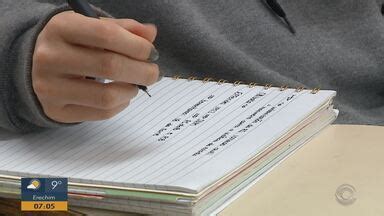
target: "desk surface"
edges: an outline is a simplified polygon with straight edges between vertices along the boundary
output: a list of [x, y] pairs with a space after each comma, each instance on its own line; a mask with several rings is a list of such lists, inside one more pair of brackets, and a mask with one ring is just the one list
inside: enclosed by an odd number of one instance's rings
[[[220, 216], [242, 215], [243, 216], [259, 214], [264, 216], [273, 215], [346, 215], [350, 216], [371, 215], [384, 215], [384, 156], [384, 127], [343, 125], [332, 125], [322, 132], [313, 140], [300, 149], [253, 186], [220, 213]], [[107, 212], [97, 212], [93, 210], [81, 208], [74, 208], [75, 210], [94, 215], [105, 215]], [[123, 214], [109, 212], [108, 215], [127, 215]], [[337, 192], [339, 199], [335, 198]]]
[[[257, 213], [264, 216], [273, 215], [346, 215], [350, 216], [373, 215], [384, 215], [384, 127], [341, 125], [334, 125], [329, 127], [299, 150], [253, 186], [219, 214], [222, 216], [239, 215], [245, 216]], [[336, 194], [337, 190], [339, 199], [337, 201]], [[348, 185], [340, 187], [343, 183]], [[354, 188], [356, 192], [350, 192]]]

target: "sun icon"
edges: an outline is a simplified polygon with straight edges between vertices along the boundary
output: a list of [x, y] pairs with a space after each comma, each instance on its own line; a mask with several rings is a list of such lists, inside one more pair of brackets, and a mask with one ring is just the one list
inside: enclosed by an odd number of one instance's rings
[[27, 186], [27, 189], [37, 190], [40, 186], [41, 184], [39, 180], [37, 179], [33, 179], [29, 182], [31, 183]]

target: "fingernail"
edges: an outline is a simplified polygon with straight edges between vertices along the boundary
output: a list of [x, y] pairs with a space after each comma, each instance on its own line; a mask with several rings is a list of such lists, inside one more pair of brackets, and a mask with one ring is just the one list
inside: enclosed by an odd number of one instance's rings
[[150, 26], [157, 29], [157, 26], [155, 24], [151, 23], [144, 23], [144, 25], [149, 26]]
[[154, 47], [153, 49], [152, 47], [151, 52], [147, 60], [152, 62], [158, 60], [159, 58], [159, 53]]

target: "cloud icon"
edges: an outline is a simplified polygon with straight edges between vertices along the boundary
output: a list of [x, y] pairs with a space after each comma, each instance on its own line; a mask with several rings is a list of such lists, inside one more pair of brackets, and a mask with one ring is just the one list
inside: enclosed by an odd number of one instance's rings
[[33, 180], [32, 179], [30, 183], [27, 187], [27, 189], [35, 190], [39, 188], [40, 186], [40, 181], [36, 179]]

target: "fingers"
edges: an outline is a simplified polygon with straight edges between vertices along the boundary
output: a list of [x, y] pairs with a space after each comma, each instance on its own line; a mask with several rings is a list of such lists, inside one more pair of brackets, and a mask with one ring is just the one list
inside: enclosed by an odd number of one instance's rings
[[85, 47], [69, 45], [61, 48], [59, 52], [50, 48], [40, 48], [35, 51], [35, 62], [40, 62], [38, 71], [45, 72], [44, 76], [56, 76], [52, 73], [52, 69], [42, 68], [49, 65], [55, 65], [55, 69], [57, 73], [61, 73], [63, 76], [69, 74], [74, 75], [94, 77], [108, 79], [120, 82], [149, 86], [153, 84], [158, 80], [159, 72], [158, 65], [153, 63], [138, 61], [113, 52], [102, 50], [85, 48]]
[[138, 89], [136, 85], [134, 85], [123, 83], [115, 82], [104, 84], [93, 80], [81, 79], [65, 79], [65, 83], [62, 79], [50, 79], [51, 84], [41, 83], [35, 83], [34, 87], [35, 91], [39, 96], [40, 100], [44, 102], [55, 101], [55, 103], [64, 105], [69, 104], [91, 107], [92, 108], [104, 110], [111, 110], [124, 104], [128, 104], [138, 93]]
[[151, 24], [144, 24], [140, 23], [135, 20], [131, 19], [121, 19], [105, 18], [101, 18], [109, 22], [112, 22], [117, 24], [125, 29], [130, 32], [146, 39], [152, 43], [153, 43], [156, 37], [157, 33], [157, 29], [155, 25]]
[[[61, 37], [68, 42], [80, 45], [108, 50], [119, 53], [138, 60], [147, 60], [151, 58], [155, 49], [151, 42], [144, 38], [128, 31], [116, 23], [104, 20], [91, 18], [75, 13], [62, 13], [52, 18], [48, 24], [52, 26], [50, 28], [60, 32]], [[65, 16], [65, 19], [64, 19], [60, 16]], [[76, 22], [76, 25], [72, 24]]]
[[[138, 93], [137, 85], [149, 86], [158, 80], [159, 70], [156, 64], [147, 62], [155, 59], [156, 53], [152, 43], [155, 39], [157, 32], [156, 27], [139, 23], [133, 20], [125, 19], [118, 20], [112, 19], [104, 19], [100, 20], [86, 17], [72, 12], [63, 12], [56, 15], [50, 20], [39, 34], [35, 44], [32, 66], [32, 80], [33, 88], [46, 115], [50, 118], [59, 122], [68, 123], [108, 119], [122, 111]], [[94, 77], [114, 80], [114, 82], [106, 84], [91, 80], [84, 79], [84, 77]]]
[[65, 83], [55, 83], [61, 81], [60, 79], [55, 81], [53, 80], [48, 84], [44, 82], [39, 83], [35, 81], [33, 87], [40, 100], [43, 105], [43, 110], [47, 116], [56, 121], [64, 123], [71, 123], [87, 121], [92, 121], [109, 119], [125, 109], [129, 104], [132, 98], [137, 95], [138, 91], [136, 86], [124, 83], [117, 83], [117, 82], [105, 84], [90, 80], [84, 80], [75, 79], [71, 80], [67, 79]]
[[89, 107], [76, 105], [67, 105], [63, 107], [59, 107], [51, 106], [47, 109], [44, 110], [47, 114], [51, 118], [56, 121], [64, 123], [74, 123], [86, 121], [95, 121], [108, 119], [113, 117], [125, 109], [129, 104], [123, 104], [118, 107], [108, 110]]

